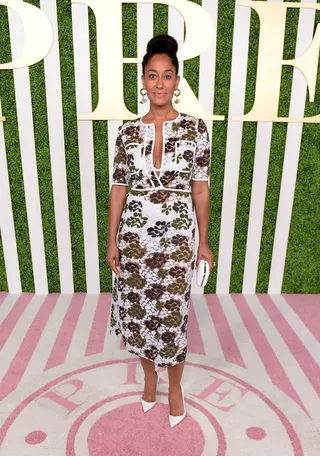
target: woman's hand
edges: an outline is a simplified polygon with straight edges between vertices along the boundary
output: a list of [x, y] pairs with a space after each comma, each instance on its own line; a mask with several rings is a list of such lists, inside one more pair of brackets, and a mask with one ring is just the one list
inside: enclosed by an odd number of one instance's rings
[[209, 247], [208, 244], [202, 244], [204, 245], [199, 245], [198, 250], [196, 267], [198, 267], [199, 264], [201, 260], [206, 260], [209, 264], [210, 270], [210, 274], [216, 265], [216, 263], [214, 261], [214, 256]]
[[112, 244], [108, 246], [108, 251], [106, 259], [108, 263], [111, 268], [115, 273], [118, 276], [120, 276], [119, 259], [119, 250], [116, 244]]

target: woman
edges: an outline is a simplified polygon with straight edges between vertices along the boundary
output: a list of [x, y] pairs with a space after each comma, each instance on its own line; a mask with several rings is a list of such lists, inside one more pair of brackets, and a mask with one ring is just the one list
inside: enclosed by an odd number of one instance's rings
[[187, 328], [191, 283], [196, 257], [194, 246], [195, 224], [193, 208], [195, 208], [199, 230], [199, 246], [197, 254], [197, 265], [202, 258], [209, 262], [211, 271], [214, 265], [213, 255], [208, 246], [209, 194], [208, 184], [210, 160], [209, 136], [203, 120], [177, 112], [172, 105], [173, 95], [179, 103], [177, 45], [176, 39], [166, 35], [160, 35], [150, 40], [143, 60], [142, 91], [142, 103], [147, 95], [150, 101], [150, 110], [143, 118], [128, 122], [119, 128], [115, 151], [112, 188], [110, 195], [109, 218], [109, 235], [107, 261], [116, 274], [111, 313], [111, 334], [121, 335], [128, 351], [139, 356], [145, 375], [145, 384], [142, 402], [145, 411], [150, 410], [155, 403], [158, 376], [154, 365], [168, 368], [170, 420], [171, 427], [179, 423], [185, 416], [183, 396], [183, 388], [180, 384], [187, 352]]

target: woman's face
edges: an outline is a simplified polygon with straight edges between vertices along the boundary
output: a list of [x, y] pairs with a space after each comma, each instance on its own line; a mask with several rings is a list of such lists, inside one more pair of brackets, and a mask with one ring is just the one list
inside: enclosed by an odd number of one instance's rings
[[145, 73], [142, 78], [143, 87], [147, 90], [147, 94], [151, 105], [153, 104], [157, 106], [164, 106], [172, 104], [172, 99], [175, 89], [178, 88], [180, 77], [176, 75], [176, 69], [171, 60], [170, 57], [165, 54], [155, 54], [149, 61], [145, 68]]

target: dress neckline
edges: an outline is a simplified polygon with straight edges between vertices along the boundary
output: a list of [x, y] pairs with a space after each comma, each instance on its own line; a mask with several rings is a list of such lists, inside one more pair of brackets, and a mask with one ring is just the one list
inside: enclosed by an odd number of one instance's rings
[[[177, 121], [180, 117], [181, 113], [179, 112], [178, 111], [178, 116], [174, 119], [163, 122], [163, 124], [169, 123]], [[146, 123], [142, 121], [143, 116], [141, 117], [140, 118], [140, 122], [144, 125], [155, 125], [155, 123], [154, 122], [150, 123]]]

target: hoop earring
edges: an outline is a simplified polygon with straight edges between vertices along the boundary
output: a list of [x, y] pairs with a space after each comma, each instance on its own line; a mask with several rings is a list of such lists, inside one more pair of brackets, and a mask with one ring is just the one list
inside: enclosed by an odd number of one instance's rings
[[[143, 88], [140, 91], [141, 96], [142, 94], [142, 99], [140, 101], [141, 104], [145, 104], [147, 102], [146, 93], [147, 95], [147, 90]], [[142, 92], [145, 91], [144, 93]]]
[[[178, 104], [179, 102], [180, 104], [180, 99], [178, 98], [180, 95], [181, 91], [179, 89], [175, 89], [174, 94], [176, 98], [175, 97], [174, 103]], [[175, 92], [178, 91], [178, 93]]]

